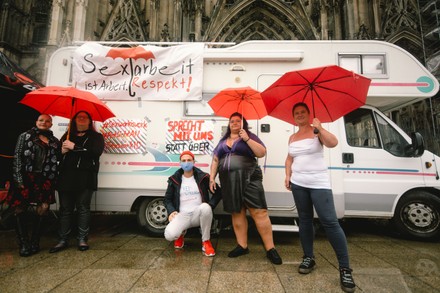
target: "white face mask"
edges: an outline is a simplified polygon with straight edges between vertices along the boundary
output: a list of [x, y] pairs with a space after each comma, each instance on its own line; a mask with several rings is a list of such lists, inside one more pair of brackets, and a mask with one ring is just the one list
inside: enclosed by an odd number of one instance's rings
[[185, 171], [189, 171], [193, 169], [194, 165], [194, 163], [192, 162], [180, 162], [180, 164], [181, 168]]

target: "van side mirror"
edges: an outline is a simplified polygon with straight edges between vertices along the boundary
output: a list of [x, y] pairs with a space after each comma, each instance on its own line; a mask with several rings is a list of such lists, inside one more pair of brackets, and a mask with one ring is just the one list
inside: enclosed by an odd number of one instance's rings
[[414, 132], [410, 134], [412, 142], [411, 144], [408, 148], [407, 151], [407, 155], [410, 156], [415, 157], [419, 157], [423, 155], [425, 148], [424, 144], [424, 140], [421, 134], [417, 132]]

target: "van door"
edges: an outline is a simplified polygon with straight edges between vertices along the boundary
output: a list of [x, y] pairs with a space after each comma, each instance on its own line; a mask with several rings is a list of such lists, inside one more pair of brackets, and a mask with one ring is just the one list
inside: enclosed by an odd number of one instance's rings
[[405, 153], [410, 144], [410, 138], [387, 117], [371, 108], [359, 108], [344, 117], [345, 138], [340, 138], [342, 153], [342, 171], [344, 175], [345, 202], [346, 216], [384, 216], [389, 217], [393, 215], [393, 207], [399, 196], [407, 190], [424, 184], [423, 168], [421, 159], [409, 156]]
[[259, 163], [262, 167], [263, 171], [263, 183], [269, 212], [271, 216], [288, 217], [293, 217], [296, 213], [296, 209], [293, 198], [292, 193], [286, 189], [284, 185], [285, 173], [285, 161], [288, 151], [288, 140], [294, 129], [292, 124], [267, 116], [259, 120], [259, 137], [265, 144], [267, 151], [266, 157], [259, 159]]

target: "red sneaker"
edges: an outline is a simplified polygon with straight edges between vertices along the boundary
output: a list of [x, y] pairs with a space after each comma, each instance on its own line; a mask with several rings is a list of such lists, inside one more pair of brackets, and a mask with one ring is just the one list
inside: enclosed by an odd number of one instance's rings
[[179, 249], [183, 248], [184, 244], [184, 234], [181, 234], [181, 235], [178, 239], [174, 241], [174, 248]]
[[205, 256], [215, 256], [215, 252], [214, 248], [213, 248], [210, 240], [207, 240], [202, 243], [202, 250]]

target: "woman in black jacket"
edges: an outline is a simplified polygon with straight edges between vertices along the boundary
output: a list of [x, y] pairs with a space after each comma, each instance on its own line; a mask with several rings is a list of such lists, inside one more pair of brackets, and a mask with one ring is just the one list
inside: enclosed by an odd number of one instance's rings
[[[49, 209], [50, 204], [55, 203], [55, 189], [58, 172], [58, 163], [61, 153], [61, 145], [59, 140], [55, 137], [50, 129], [52, 126], [52, 117], [46, 114], [41, 114], [36, 121], [36, 126], [21, 134], [18, 138], [15, 150], [13, 165], [13, 179], [6, 200], [10, 207], [14, 210], [16, 219], [16, 230], [18, 241], [20, 247], [19, 254], [25, 257], [39, 252], [40, 248], [40, 235], [43, 224], [43, 217]], [[24, 213], [28, 208], [30, 204], [36, 204], [36, 217], [33, 221], [33, 227], [30, 242], [27, 230], [27, 226], [24, 222]]]
[[97, 190], [99, 165], [99, 159], [104, 149], [104, 139], [102, 135], [94, 129], [91, 116], [88, 112], [80, 111], [71, 119], [70, 132], [66, 132], [61, 139], [63, 157], [61, 161], [59, 178], [57, 189], [59, 194], [60, 208], [60, 222], [59, 235], [60, 239], [57, 245], [50, 249], [50, 253], [58, 252], [68, 247], [68, 238], [71, 231], [71, 225], [75, 207], [78, 214], [77, 225], [78, 223], [78, 250], [84, 251], [89, 249], [88, 241], [88, 237], [90, 221], [90, 206], [93, 193]]

